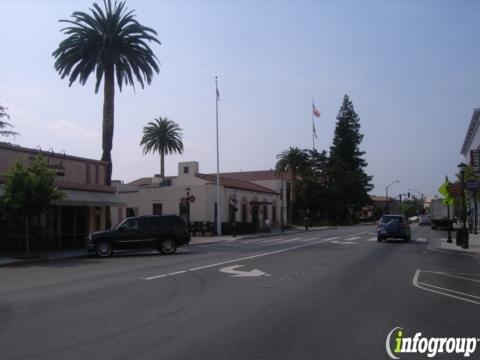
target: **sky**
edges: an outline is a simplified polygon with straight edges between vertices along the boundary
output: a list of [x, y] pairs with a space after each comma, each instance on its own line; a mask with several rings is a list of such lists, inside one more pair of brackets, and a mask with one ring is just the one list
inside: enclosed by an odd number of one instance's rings
[[[156, 30], [162, 45], [151, 45], [162, 66], [150, 86], [124, 89], [116, 92], [113, 149], [113, 179], [128, 181], [160, 172], [159, 154], [144, 155], [140, 146], [143, 127], [157, 117], [166, 117], [178, 123], [183, 130], [184, 154], [166, 157], [166, 175], [176, 175], [178, 161], [199, 161], [201, 173], [216, 172], [215, 107], [215, 76], [218, 76], [219, 101], [220, 172], [274, 169], [277, 154], [291, 147], [312, 148], [312, 97], [322, 114], [315, 122], [317, 132], [316, 149], [328, 151], [332, 143], [338, 112], [345, 94], [349, 95], [359, 116], [368, 174], [373, 176], [373, 195], [384, 195], [386, 186], [398, 179], [389, 189], [390, 196], [414, 189], [426, 195], [436, 195], [447, 174], [452, 179], [462, 158], [460, 152], [474, 108], [480, 107], [480, 72], [478, 66], [480, 51], [479, 1], [459, 0], [404, 1], [374, 0], [331, 1], [215, 0], [126, 0], [128, 8], [134, 10], [139, 22]], [[94, 2], [87, 0], [0, 0], [0, 104], [6, 107], [20, 136], [0, 139], [23, 146], [97, 159], [101, 158], [102, 92], [95, 94], [93, 77], [83, 86], [77, 82], [71, 86], [55, 72], [52, 53], [63, 39], [61, 19], [68, 19], [74, 11], [87, 11]]]

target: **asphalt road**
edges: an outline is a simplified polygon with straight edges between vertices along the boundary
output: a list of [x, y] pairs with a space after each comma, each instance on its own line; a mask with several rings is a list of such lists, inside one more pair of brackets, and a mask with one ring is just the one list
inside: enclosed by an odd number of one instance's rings
[[[420, 331], [424, 337], [480, 337], [480, 263], [478, 257], [433, 249], [430, 245], [445, 233], [414, 225], [411, 244], [392, 241], [377, 243], [374, 226], [357, 226], [336, 229], [186, 247], [171, 257], [152, 253], [126, 253], [108, 259], [88, 258], [0, 268], [0, 359], [259, 359], [388, 359], [385, 342], [389, 331], [401, 326], [409, 337]], [[426, 354], [402, 354], [401, 359], [428, 359]], [[464, 358], [438, 355], [436, 359]], [[480, 358], [479, 348], [470, 358]]]

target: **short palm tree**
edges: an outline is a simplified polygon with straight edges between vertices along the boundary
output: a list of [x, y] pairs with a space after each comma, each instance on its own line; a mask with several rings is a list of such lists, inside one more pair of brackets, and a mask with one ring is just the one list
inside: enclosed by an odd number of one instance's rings
[[114, 108], [115, 78], [121, 92], [123, 85], [134, 85], [134, 78], [138, 81], [143, 89], [145, 83], [150, 84], [154, 74], [159, 72], [159, 62], [147, 42], [154, 42], [160, 44], [156, 37], [157, 33], [152, 29], [141, 25], [135, 18], [132, 11], [128, 11], [123, 1], [117, 2], [112, 6], [111, 0], [104, 0], [104, 9], [95, 3], [90, 10], [91, 14], [83, 12], [74, 12], [71, 16], [73, 20], [59, 20], [70, 25], [61, 30], [66, 36], [52, 55], [56, 58], [55, 67], [62, 79], [68, 76], [69, 80], [69, 86], [78, 79], [81, 85], [85, 84], [89, 76], [94, 72], [96, 79], [95, 92], [98, 92], [102, 79], [104, 80], [103, 127], [102, 142], [102, 160], [107, 162], [107, 184], [111, 183], [112, 165], [111, 155], [114, 126]]
[[276, 156], [277, 160], [276, 165], [276, 174], [289, 174], [290, 178], [290, 198], [289, 215], [289, 219], [293, 220], [293, 214], [294, 204], [296, 200], [296, 184], [297, 176], [303, 172], [308, 167], [309, 163], [309, 157], [307, 151], [300, 149], [297, 147], [290, 147], [289, 149], [284, 151]]
[[152, 122], [149, 122], [148, 125], [143, 128], [143, 136], [140, 143], [143, 147], [144, 155], [151, 151], [152, 152], [158, 152], [160, 155], [160, 174], [163, 179], [164, 177], [164, 159], [165, 155], [176, 153], [183, 154], [182, 129], [175, 122], [166, 118], [159, 117]]

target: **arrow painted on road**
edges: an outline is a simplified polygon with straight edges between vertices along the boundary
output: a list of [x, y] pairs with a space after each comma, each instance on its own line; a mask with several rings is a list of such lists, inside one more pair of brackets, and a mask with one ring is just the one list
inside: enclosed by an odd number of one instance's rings
[[267, 276], [271, 276], [257, 269], [254, 269], [250, 271], [244, 271], [236, 270], [236, 269], [245, 266], [243, 265], [232, 265], [234, 266], [230, 266], [219, 269], [220, 272], [228, 273], [229, 274], [233, 274], [232, 277], [250, 277]]

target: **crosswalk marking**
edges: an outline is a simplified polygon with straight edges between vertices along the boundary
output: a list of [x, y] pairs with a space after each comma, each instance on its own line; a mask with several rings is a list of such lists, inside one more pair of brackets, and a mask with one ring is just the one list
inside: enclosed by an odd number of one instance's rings
[[373, 237], [366, 240], [370, 242], [377, 241], [377, 237]]
[[303, 241], [311, 241], [320, 239], [317, 237], [313, 237], [315, 238], [303, 239], [301, 240]]
[[277, 242], [279, 243], [286, 243], [300, 240], [302, 239], [298, 237], [299, 238], [288, 239], [280, 241]]
[[345, 238], [344, 241], [351, 241], [356, 240], [360, 238], [360, 236], [352, 236], [354, 237]]

